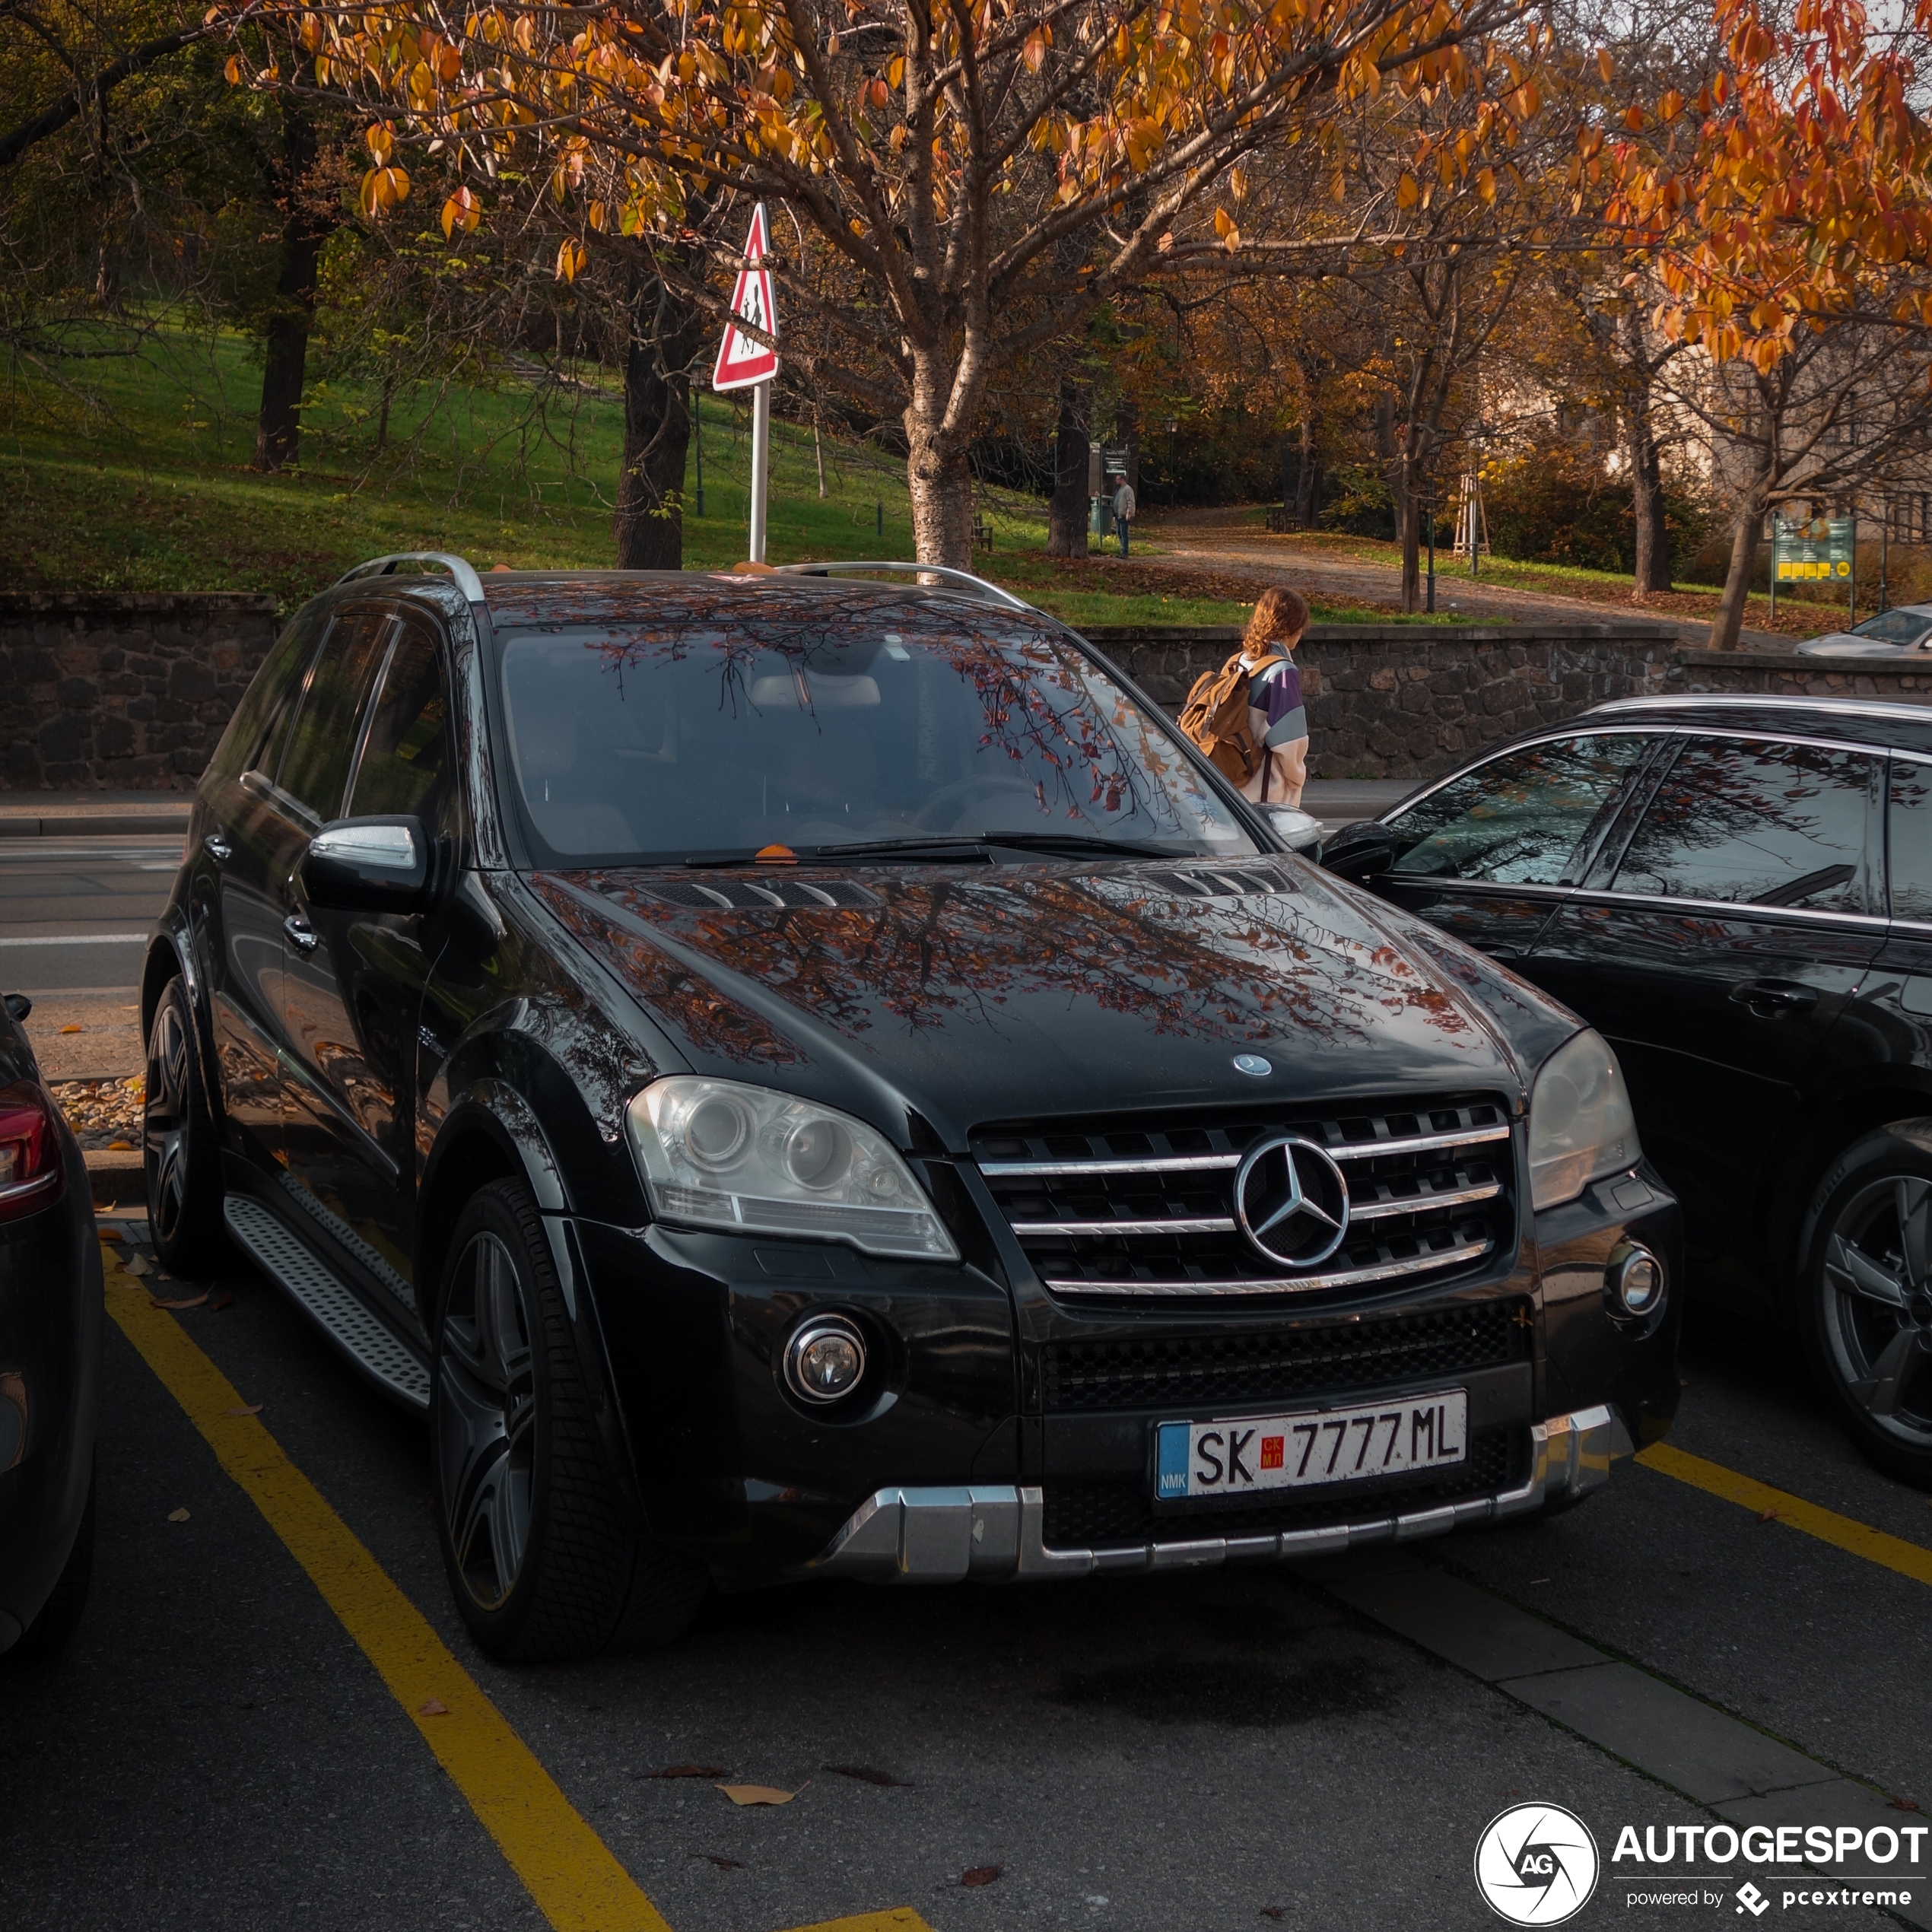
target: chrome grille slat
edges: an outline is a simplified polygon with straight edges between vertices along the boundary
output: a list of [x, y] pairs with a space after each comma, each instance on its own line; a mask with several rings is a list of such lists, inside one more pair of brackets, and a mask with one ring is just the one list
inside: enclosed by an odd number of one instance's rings
[[[1514, 1250], [1515, 1174], [1508, 1105], [1498, 1097], [1481, 1095], [1273, 1108], [1263, 1101], [1212, 1116], [1024, 1123], [977, 1131], [971, 1146], [979, 1171], [1050, 1291], [1077, 1298], [1187, 1299], [1343, 1292], [1384, 1283], [1458, 1277], [1498, 1252]], [[1340, 1168], [1351, 1195], [1347, 1233], [1336, 1252], [1304, 1270], [1285, 1268], [1248, 1242], [1235, 1212], [1233, 1180], [1249, 1149], [1285, 1133], [1320, 1147]]]

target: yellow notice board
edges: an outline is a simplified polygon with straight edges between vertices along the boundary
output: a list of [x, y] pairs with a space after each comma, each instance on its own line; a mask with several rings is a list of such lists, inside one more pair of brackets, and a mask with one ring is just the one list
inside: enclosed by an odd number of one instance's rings
[[1773, 517], [1774, 578], [1779, 583], [1823, 581], [1846, 583], [1853, 577], [1855, 527], [1854, 519], [1820, 516], [1801, 520]]

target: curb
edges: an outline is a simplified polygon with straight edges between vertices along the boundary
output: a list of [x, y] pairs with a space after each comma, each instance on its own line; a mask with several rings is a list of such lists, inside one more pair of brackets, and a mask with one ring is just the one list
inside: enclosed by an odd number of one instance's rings
[[114, 1207], [146, 1204], [144, 1157], [139, 1150], [96, 1149], [83, 1151], [94, 1202], [97, 1207]]
[[0, 806], [0, 839], [54, 837], [157, 835], [186, 831], [191, 821], [192, 805], [173, 806], [43, 815], [13, 812]]

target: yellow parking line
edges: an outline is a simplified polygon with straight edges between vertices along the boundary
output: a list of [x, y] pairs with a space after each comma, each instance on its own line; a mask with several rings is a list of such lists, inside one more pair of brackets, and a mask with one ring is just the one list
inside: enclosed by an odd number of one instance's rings
[[1667, 1444], [1657, 1444], [1641, 1452], [1635, 1459], [1646, 1467], [1763, 1515], [1772, 1513], [1781, 1522], [1838, 1548], [1921, 1583], [1932, 1586], [1932, 1550], [1870, 1527]]
[[556, 1932], [671, 1932], [666, 1921], [573, 1806], [522, 1740], [424, 1617], [256, 1417], [238, 1413], [243, 1400], [171, 1314], [155, 1308], [148, 1290], [107, 1251], [107, 1310], [303, 1569], [407, 1713]]

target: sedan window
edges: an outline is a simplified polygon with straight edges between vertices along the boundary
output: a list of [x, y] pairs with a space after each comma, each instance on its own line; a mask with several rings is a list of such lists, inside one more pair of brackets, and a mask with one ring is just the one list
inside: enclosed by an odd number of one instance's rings
[[666, 602], [643, 624], [502, 630], [501, 682], [515, 780], [540, 851], [558, 860], [672, 860], [783, 847], [800, 852], [974, 840], [1000, 835], [1227, 857], [1251, 854], [1256, 846], [1173, 736], [1072, 642], [1013, 616], [981, 618], [878, 600], [815, 599], [807, 616], [761, 615], [722, 628], [714, 605], [682, 612]]
[[1739, 904], [1864, 913], [1867, 910], [1865, 840], [1875, 758], [1864, 754], [1808, 745], [1745, 740], [1690, 739], [1663, 780], [1629, 844], [1612, 889], [1618, 892]]
[[1932, 629], [1932, 621], [1923, 612], [1907, 609], [1895, 609], [1867, 619], [1853, 628], [1850, 635], [1905, 646], [1918, 645]]
[[1542, 743], [1508, 753], [1447, 783], [1389, 822], [1398, 840], [1393, 870], [1398, 874], [1501, 883], [1556, 885], [1564, 880], [1570, 859], [1653, 741], [1638, 733], [1595, 733]]

